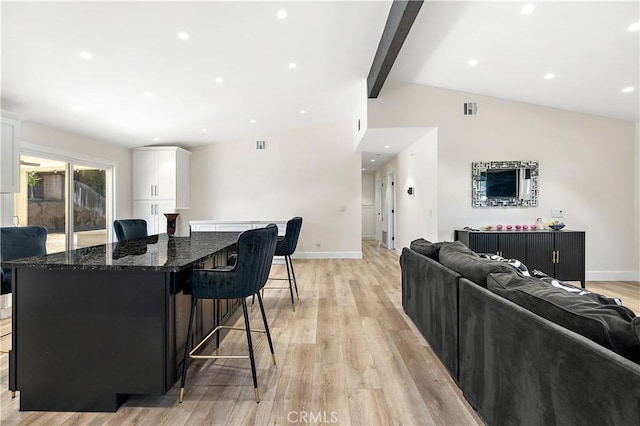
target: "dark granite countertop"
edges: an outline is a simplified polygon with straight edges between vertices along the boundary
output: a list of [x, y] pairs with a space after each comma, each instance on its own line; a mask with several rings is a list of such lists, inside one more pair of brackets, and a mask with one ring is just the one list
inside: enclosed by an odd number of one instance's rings
[[195, 263], [205, 259], [219, 251], [234, 245], [237, 241], [240, 232], [195, 232], [189, 237], [177, 237], [169, 238], [167, 234], [156, 235], [141, 239], [95, 246], [56, 253], [45, 256], [33, 257], [17, 260], [2, 262], [2, 267], [24, 267], [57, 270], [138, 270], [175, 272], [189, 268]]

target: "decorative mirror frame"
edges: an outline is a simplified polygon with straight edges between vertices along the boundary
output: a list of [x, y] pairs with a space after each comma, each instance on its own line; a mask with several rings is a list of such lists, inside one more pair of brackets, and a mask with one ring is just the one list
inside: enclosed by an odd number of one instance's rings
[[[538, 161], [494, 161], [490, 162], [472, 162], [472, 207], [500, 207], [507, 206], [530, 207], [536, 207], [538, 203], [538, 180], [539, 172]], [[530, 170], [530, 199], [517, 198], [491, 199], [487, 199], [485, 186], [481, 184], [482, 180], [482, 173], [488, 170], [509, 170], [507, 169]]]

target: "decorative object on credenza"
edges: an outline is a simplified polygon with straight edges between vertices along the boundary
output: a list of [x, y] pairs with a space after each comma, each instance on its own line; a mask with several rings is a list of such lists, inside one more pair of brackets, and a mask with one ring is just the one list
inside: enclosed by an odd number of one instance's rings
[[486, 225], [481, 228], [485, 231], [491, 231], [493, 228], [493, 226], [491, 225]]
[[563, 222], [555, 221], [551, 221], [553, 222], [549, 222], [547, 226], [551, 229], [557, 231], [562, 229], [566, 226], [565, 225]]
[[498, 224], [496, 227], [497, 230], [500, 231], [503, 229], [503, 225], [502, 224]]
[[544, 228], [544, 223], [542, 218], [540, 217], [539, 216], [536, 220], [536, 225], [537, 229], [543, 230]]
[[522, 227], [522, 229], [526, 231], [527, 229], [528, 231], [529, 226], [527, 224], [523, 224]]
[[179, 215], [179, 213], [165, 213], [164, 215], [166, 216], [167, 220], [167, 233], [169, 237], [173, 237], [175, 233], [176, 229], [176, 220]]
[[518, 224], [516, 224], [515, 227], [516, 230], [521, 230], [522, 228], [522, 226]]
[[513, 226], [512, 228], [512, 225], [506, 225], [506, 229], [508, 230], [512, 230]]
[[536, 224], [532, 224], [530, 227], [530, 230], [534, 231], [537, 230], [537, 226]]

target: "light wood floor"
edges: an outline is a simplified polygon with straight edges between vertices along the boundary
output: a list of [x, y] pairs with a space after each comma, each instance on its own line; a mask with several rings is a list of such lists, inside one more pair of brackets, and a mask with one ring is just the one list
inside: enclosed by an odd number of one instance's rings
[[[279, 364], [273, 366], [266, 342], [257, 351], [258, 378], [261, 394], [261, 404], [255, 404], [249, 360], [196, 361], [189, 367], [185, 402], [178, 404], [178, 383], [166, 395], [158, 397], [133, 396], [115, 413], [62, 413], [18, 411], [19, 397], [11, 400], [8, 388], [7, 354], [0, 354], [0, 424], [81, 425], [178, 425], [227, 424], [231, 425], [313, 423], [374, 425], [403, 424], [474, 425], [483, 423], [466, 402], [456, 385], [402, 310], [398, 256], [368, 241], [363, 244], [364, 260], [296, 260], [295, 265], [299, 283], [300, 299], [296, 312], [292, 312], [287, 290], [266, 290], [265, 303]], [[640, 304], [640, 284], [627, 282], [588, 282], [587, 287], [627, 301], [633, 299]], [[223, 352], [246, 353], [246, 342], [243, 332], [236, 332], [223, 340]], [[11, 325], [9, 319], [0, 321], [0, 336], [9, 333]], [[0, 337], [0, 350], [6, 351], [10, 346], [10, 336]], [[259, 309], [251, 314], [252, 324], [260, 328]], [[286, 275], [283, 266], [275, 266], [272, 272], [280, 276]], [[237, 325], [243, 326], [237, 314]]]

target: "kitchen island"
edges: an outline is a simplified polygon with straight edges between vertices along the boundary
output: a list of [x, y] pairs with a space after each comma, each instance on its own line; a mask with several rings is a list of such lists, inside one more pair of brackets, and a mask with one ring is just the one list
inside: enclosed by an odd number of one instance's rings
[[[183, 361], [191, 297], [182, 291], [185, 278], [191, 268], [226, 266], [228, 255], [235, 250], [239, 232], [195, 232], [189, 237], [169, 237], [165, 234], [151, 236], [144, 239], [95, 246], [38, 257], [2, 263], [13, 270], [13, 301], [12, 346], [9, 357], [9, 390], [20, 392], [20, 410], [51, 411], [115, 411], [130, 394], [162, 395], [172, 387], [176, 380]], [[194, 341], [198, 341], [218, 324], [224, 322], [238, 305], [238, 301], [209, 301], [198, 306], [200, 314], [194, 329]]]

